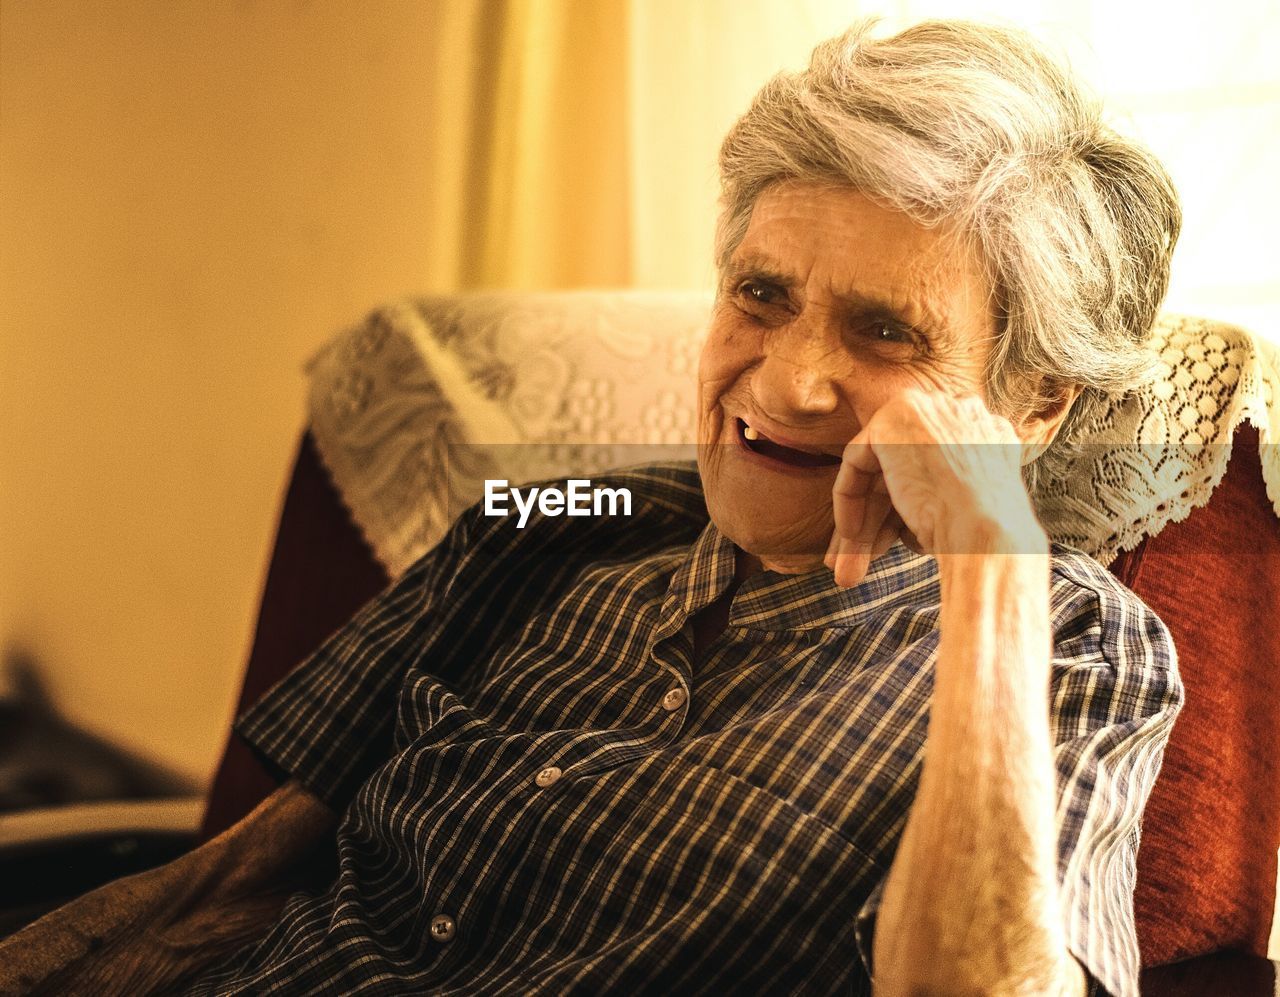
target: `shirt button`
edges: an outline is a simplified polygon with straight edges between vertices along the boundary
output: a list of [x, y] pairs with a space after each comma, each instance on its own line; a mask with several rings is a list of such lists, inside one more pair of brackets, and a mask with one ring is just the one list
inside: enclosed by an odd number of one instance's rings
[[446, 915], [436, 915], [430, 923], [430, 934], [433, 940], [443, 943], [451, 941], [455, 934], [456, 926], [454, 920]]
[[535, 778], [535, 782], [538, 787], [546, 788], [554, 784], [562, 776], [562, 770], [554, 766], [549, 766], [538, 772]]
[[673, 687], [664, 694], [662, 701], [662, 705], [665, 710], [672, 711], [679, 709], [686, 702], [686, 694], [682, 687]]

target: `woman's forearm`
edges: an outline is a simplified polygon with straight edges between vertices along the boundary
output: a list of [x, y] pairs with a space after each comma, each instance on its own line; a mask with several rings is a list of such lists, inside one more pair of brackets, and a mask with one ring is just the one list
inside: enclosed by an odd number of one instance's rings
[[263, 802], [251, 815], [212, 841], [167, 865], [113, 882], [54, 911], [0, 944], [0, 994], [141, 994], [170, 984], [242, 943], [273, 920], [316, 847], [333, 826], [334, 815], [323, 803], [296, 783], [289, 783]]
[[926, 751], [917, 794], [883, 893], [873, 942], [877, 994], [1084, 994], [1085, 975], [1067, 950], [1059, 909], [1056, 874], [1055, 785], [1048, 703], [1051, 644], [1049, 619], [1047, 551], [1027, 554], [1024, 534], [1019, 554], [1001, 536], [988, 548], [1001, 553], [952, 555], [939, 558], [942, 589], [941, 634]]

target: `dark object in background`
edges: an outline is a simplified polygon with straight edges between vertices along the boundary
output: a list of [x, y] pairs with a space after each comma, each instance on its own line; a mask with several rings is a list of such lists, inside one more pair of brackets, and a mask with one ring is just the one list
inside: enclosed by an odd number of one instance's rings
[[[10, 650], [0, 664], [0, 938], [71, 899], [109, 881], [170, 861], [194, 846], [194, 827], [182, 829], [180, 805], [176, 822], [133, 820], [127, 802], [156, 800], [171, 804], [171, 797], [194, 797], [198, 788], [173, 771], [138, 757], [77, 727], [58, 715], [42, 684], [33, 658], [24, 652]], [[32, 823], [50, 832], [33, 836], [13, 832]]]
[[92, 801], [153, 798], [190, 795], [199, 791], [195, 785], [171, 770], [141, 758], [79, 728], [58, 715], [44, 687], [32, 656], [21, 650], [9, 650], [5, 656], [0, 685], [0, 821], [6, 812]]

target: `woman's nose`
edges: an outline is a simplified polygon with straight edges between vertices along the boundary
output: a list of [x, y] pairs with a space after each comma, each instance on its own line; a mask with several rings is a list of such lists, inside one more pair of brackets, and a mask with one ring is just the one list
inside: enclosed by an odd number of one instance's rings
[[832, 345], [824, 342], [824, 337], [802, 328], [775, 329], [764, 345], [763, 358], [756, 368], [753, 380], [753, 394], [766, 413], [782, 419], [832, 414], [839, 402], [832, 366], [835, 358]]

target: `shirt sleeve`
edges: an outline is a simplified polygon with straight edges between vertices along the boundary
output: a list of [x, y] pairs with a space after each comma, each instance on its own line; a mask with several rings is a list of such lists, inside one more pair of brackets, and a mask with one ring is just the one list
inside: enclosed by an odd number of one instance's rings
[[[1055, 569], [1051, 602], [1055, 638], [1050, 694], [1050, 726], [1054, 747], [1059, 898], [1068, 949], [1087, 971], [1089, 996], [1138, 997], [1139, 955], [1132, 908], [1142, 813], [1161, 766], [1164, 750], [1184, 697], [1173, 644], [1167, 628], [1149, 608], [1102, 569], [1072, 564], [1067, 572]], [[882, 878], [856, 915], [855, 934], [859, 954], [870, 975], [874, 925], [887, 876]]]
[[437, 546], [431, 549], [235, 721], [233, 728], [277, 775], [295, 778], [340, 814], [372, 771], [386, 759], [392, 742], [396, 698], [406, 673], [420, 655], [435, 609], [447, 597], [449, 586], [468, 547], [471, 517], [464, 513]]
[[1171, 730], [1185, 698], [1174, 647], [1167, 628], [1143, 602], [1100, 569], [1079, 589], [1072, 578], [1060, 578], [1061, 588], [1069, 592], [1055, 616], [1056, 651], [1051, 696], [1051, 728], [1056, 766], [1059, 894], [1068, 947], [1091, 977], [1092, 992], [1117, 997], [1138, 997], [1139, 954], [1133, 906], [1142, 815], [1160, 769]]

